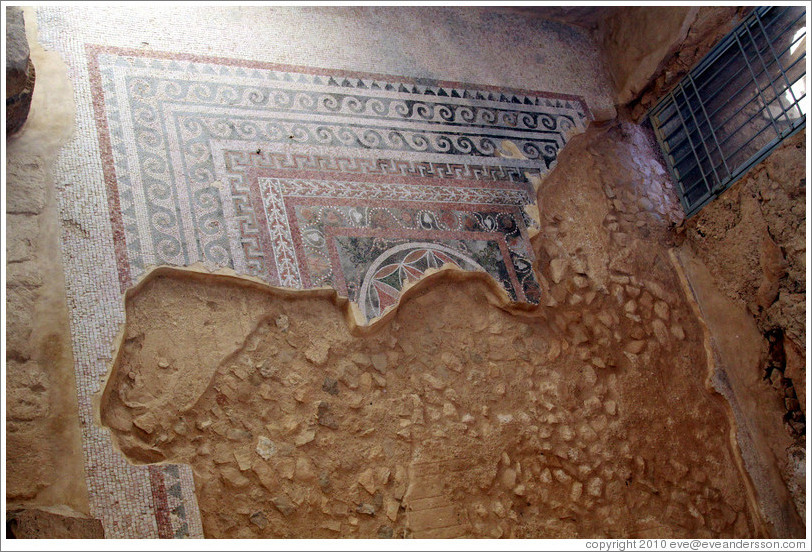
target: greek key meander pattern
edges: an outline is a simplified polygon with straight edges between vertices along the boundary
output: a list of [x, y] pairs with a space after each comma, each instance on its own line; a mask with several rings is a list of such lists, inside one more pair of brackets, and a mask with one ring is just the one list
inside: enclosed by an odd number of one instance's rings
[[[490, 273], [516, 301], [539, 301], [527, 231], [536, 224], [524, 208], [534, 202], [532, 178], [548, 172], [568, 137], [583, 130], [590, 113], [580, 98], [377, 75], [355, 75], [250, 62], [70, 44], [77, 99], [77, 138], [69, 147], [88, 155], [89, 174], [103, 174], [109, 219], [111, 234], [81, 239], [107, 244], [116, 252], [118, 291], [101, 291], [97, 301], [109, 314], [105, 320], [123, 321], [119, 295], [152, 264], [186, 265], [201, 261], [211, 268], [230, 267], [241, 273], [257, 275], [274, 284], [302, 287], [332, 285], [363, 305], [369, 319], [379, 314], [398, 292], [397, 282], [445, 262]], [[108, 537], [202, 537], [202, 530], [189, 466], [131, 466], [113, 449], [107, 431], [94, 425], [91, 400], [107, 368], [104, 360], [116, 329], [100, 323], [91, 340], [78, 325], [74, 340], [87, 476], [93, 515], [102, 519]], [[63, 158], [57, 175], [62, 183], [61, 216], [70, 221], [79, 208], [71, 204], [71, 182], [86, 171]], [[78, 255], [102, 259], [106, 251], [90, 252], [65, 229], [62, 238], [68, 261]], [[94, 318], [69, 296], [74, 320]]]
[[[92, 67], [97, 68], [110, 140], [129, 262], [137, 272], [152, 264], [190, 264], [200, 260], [241, 269], [261, 273], [256, 238], [250, 237], [238, 247], [235, 233], [257, 220], [240, 174], [234, 174], [234, 154], [243, 153], [289, 167], [304, 160], [307, 165], [325, 167], [311, 156], [342, 159], [344, 167], [376, 174], [382, 161], [393, 164], [405, 162], [414, 173], [414, 163], [446, 163], [448, 173], [484, 173], [468, 166], [473, 159], [485, 166], [539, 173], [548, 171], [569, 134], [582, 128], [586, 114], [580, 102], [549, 98], [366, 79], [354, 79], [180, 60], [96, 52], [91, 48]], [[278, 266], [268, 269], [272, 283], [301, 287], [291, 255], [285, 252], [293, 237], [286, 233], [282, 197], [275, 195], [271, 206], [274, 253], [265, 263], [284, 263], [281, 273]], [[382, 188], [369, 197], [358, 184], [350, 194], [373, 203], [382, 198], [413, 201], [409, 186]], [[503, 204], [522, 205], [532, 203], [532, 195], [502, 199]], [[503, 141], [510, 141], [524, 159], [507, 158]], [[491, 203], [470, 198], [463, 202]], [[241, 224], [234, 229], [232, 214]]]

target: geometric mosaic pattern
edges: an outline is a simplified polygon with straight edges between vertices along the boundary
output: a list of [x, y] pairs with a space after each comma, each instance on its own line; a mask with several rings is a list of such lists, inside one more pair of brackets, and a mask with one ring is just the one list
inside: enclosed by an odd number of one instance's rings
[[[501, 284], [513, 301], [538, 303], [539, 287], [532, 270], [533, 256], [527, 229], [536, 225], [523, 208], [535, 202], [531, 176], [547, 173], [569, 136], [584, 129], [588, 111], [578, 98], [367, 75], [348, 74], [225, 59], [87, 46], [97, 119], [123, 288], [150, 264], [187, 265], [201, 260], [260, 277], [273, 284], [292, 288], [333, 287], [353, 301], [369, 321], [397, 302], [401, 287], [428, 269], [450, 263], [464, 269], [485, 271]], [[511, 159], [508, 148], [521, 152]]]
[[[203, 536], [191, 470], [187, 465], [130, 465], [113, 447], [108, 431], [95, 423], [93, 401], [109, 368], [111, 346], [124, 319], [121, 295], [151, 264], [187, 265], [201, 261], [212, 268], [229, 267], [277, 285], [299, 288], [330, 286], [352, 299], [369, 321], [394, 304], [404, 284], [445, 263], [489, 273], [515, 301], [535, 303], [540, 300], [528, 238], [536, 223], [524, 208], [534, 203], [532, 180], [547, 173], [570, 135], [582, 131], [590, 114], [579, 97], [446, 82], [308, 68], [98, 45], [128, 42], [116, 36], [118, 22], [87, 25], [79, 8], [39, 7], [37, 13], [41, 41], [65, 58], [76, 98], [76, 131], [63, 149], [55, 169], [87, 483], [92, 515], [102, 520], [108, 538]], [[160, 30], [138, 27], [138, 40], [163, 40]], [[182, 48], [204, 50], [208, 39]]]

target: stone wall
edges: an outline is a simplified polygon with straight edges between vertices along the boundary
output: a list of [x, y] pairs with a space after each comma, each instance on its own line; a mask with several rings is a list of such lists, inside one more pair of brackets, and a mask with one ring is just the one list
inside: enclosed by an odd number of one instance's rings
[[29, 56], [30, 52], [28, 42], [26, 38], [25, 21], [22, 9], [18, 7], [7, 7], [5, 16], [7, 25], [6, 38], [6, 110], [7, 119], [6, 131], [9, 135], [18, 131], [26, 121], [31, 103], [35, 79], [35, 68]]
[[[664, 96], [728, 33], [751, 11], [753, 7], [711, 6], [700, 6], [691, 20], [686, 33], [672, 48], [672, 55], [665, 56], [660, 62], [655, 72], [650, 75], [647, 82], [640, 81], [641, 86], [636, 93], [620, 98], [625, 99], [632, 120], [639, 122], [652, 107]], [[622, 58], [623, 52], [615, 52]]]
[[[795, 356], [804, 357], [805, 331], [805, 307], [806, 251], [805, 232], [806, 214], [805, 173], [806, 163], [805, 132], [801, 132], [786, 141], [763, 162], [687, 222], [686, 237], [711, 271], [719, 288], [729, 297], [742, 303], [754, 317], [760, 330], [776, 348], [779, 341], [792, 349], [787, 360], [796, 368]], [[805, 397], [805, 370], [795, 370], [795, 389], [803, 405]], [[781, 357], [784, 353], [774, 351], [769, 366], [783, 369]], [[796, 433], [803, 434], [803, 424], [790, 425]], [[777, 379], [770, 369], [765, 371], [765, 377]]]
[[[738, 183], [677, 230], [676, 241], [687, 240], [679, 254], [690, 260], [693, 290], [708, 303], [703, 305], [715, 348], [727, 380], [720, 383], [740, 424], [739, 443], [749, 460], [748, 469], [757, 486], [765, 513], [777, 532], [785, 531], [805, 515], [805, 304], [805, 134], [801, 133], [788, 141]], [[605, 19], [597, 29], [607, 55], [607, 64], [615, 81], [620, 118], [638, 121], [726, 35], [751, 11], [752, 7], [704, 7], [694, 8], [628, 8]], [[740, 331], [754, 342], [746, 347], [727, 344], [728, 333]], [[711, 320], [720, 314], [706, 309], [721, 309], [722, 315], [715, 327]], [[793, 500], [797, 514], [780, 505]], [[657, 37], [646, 37], [647, 32], [657, 32]]]
[[599, 21], [596, 31], [597, 41], [603, 45], [606, 64], [615, 84], [616, 104], [619, 108], [627, 105], [633, 120], [637, 121], [689, 71], [727, 33], [753, 8], [745, 7], [719, 7], [715, 6], [689, 7], [663, 7], [647, 6], [622, 8], [611, 12]]
[[648, 84], [664, 60], [673, 55], [685, 38], [697, 15], [698, 7], [646, 7], [627, 7], [617, 11], [598, 25], [597, 35], [604, 48], [605, 60], [614, 82], [616, 94], [616, 104], [621, 107], [636, 98]]
[[88, 494], [84, 474], [71, 341], [62, 263], [55, 191], [53, 187], [53, 166], [58, 149], [72, 133], [74, 111], [72, 92], [65, 67], [57, 55], [44, 52], [36, 43], [31, 7], [25, 9], [32, 57], [40, 70], [39, 83], [33, 95], [31, 114], [21, 131], [7, 140], [7, 233], [6, 409], [7, 463], [5, 497], [9, 510], [58, 507], [63, 515], [83, 517], [89, 514]]
[[[706, 359], [701, 329], [669, 258], [668, 250], [683, 238], [708, 268], [714, 283], [733, 303], [746, 307], [764, 338], [749, 351], [762, 362], [761, 384], [784, 409], [780, 468], [800, 514], [806, 497], [791, 470], [803, 467], [805, 379], [805, 151], [801, 134], [787, 143], [733, 188], [675, 233], [682, 216], [671, 186], [645, 132], [628, 122], [594, 127], [562, 152], [558, 167], [539, 190], [543, 230], [533, 241], [547, 303], [537, 313], [508, 313], [488, 302], [489, 288], [480, 282], [442, 282], [434, 293], [417, 294], [376, 336], [348, 336], [332, 304], [271, 316], [250, 300], [252, 318], [229, 310], [239, 303], [223, 296], [201, 305], [200, 324], [185, 329], [229, 327], [236, 333], [231, 356], [216, 355], [198, 402], [179, 422], [169, 408], [131, 410], [124, 400], [106, 402], [102, 415], [131, 459], [184, 461], [194, 465], [208, 536], [295, 536], [316, 530], [325, 536], [451, 536], [454, 531], [477, 536], [768, 536], [776, 529], [762, 522], [736, 448], [730, 446], [732, 427], [724, 403], [705, 387]], [[72, 131], [72, 93], [59, 60], [34, 46], [31, 56], [42, 71], [30, 121], [8, 145], [8, 471], [7, 504], [29, 511], [15, 514], [22, 535], [53, 536], [79, 530], [95, 535], [99, 524], [71, 521], [88, 512], [51, 169], [55, 153]], [[615, 60], [619, 100], [639, 116], [741, 18], [743, 8], [673, 8], [653, 54], [634, 46], [649, 39], [623, 35], [642, 20], [651, 23], [654, 7], [622, 12], [604, 26]], [[146, 359], [137, 370], [121, 363], [110, 388], [124, 398], [159, 376], [201, 383], [137, 339], [130, 344]], [[157, 308], [140, 322], [159, 341], [166, 336], [155, 320], [171, 323], [180, 306], [160, 317]], [[430, 506], [436, 497], [461, 522], [441, 527]], [[476, 458], [473, 470], [464, 473], [444, 451]], [[66, 504], [68, 521], [32, 509]], [[147, 390], [171, 405], [180, 403], [158, 386]], [[441, 466], [460, 475], [445, 482], [431, 467]], [[789, 506], [781, 513], [791, 530], [799, 519]], [[180, 359], [196, 346], [165, 348]], [[299, 377], [286, 368], [294, 358]], [[180, 284], [168, 297], [189, 291]], [[289, 359], [265, 365], [264, 357]], [[334, 334], [315, 331], [329, 323]], [[333, 344], [324, 335], [341, 335]]]
[[487, 277], [444, 270], [408, 289], [397, 311], [364, 332], [347, 325], [346, 305], [327, 292], [282, 292], [238, 277], [164, 268], [152, 273], [127, 296], [127, 325], [100, 405], [102, 423], [109, 427], [120, 450], [134, 462], [184, 462], [192, 466], [207, 537], [405, 537], [662, 537], [767, 536], [736, 449], [724, 400], [706, 386], [708, 360], [701, 328], [668, 254], [681, 213], [663, 168], [653, 156], [653, 146], [641, 128], [627, 123], [594, 127], [573, 140], [539, 191], [543, 230], [533, 239], [546, 304], [533, 310], [511, 306]]
[[[783, 408], [774, 415], [782, 416], [785, 429], [792, 441], [783, 444], [777, 455], [788, 483], [797, 477], [793, 473], [800, 457], [802, 466], [805, 447], [806, 357], [805, 349], [806, 337], [805, 325], [806, 247], [805, 235], [806, 215], [805, 173], [806, 163], [805, 132], [801, 132], [786, 141], [765, 160], [718, 198], [706, 206], [686, 223], [685, 238], [712, 276], [715, 286], [731, 300], [748, 311], [763, 337], [766, 351], [761, 361], [759, 377], [765, 389], [770, 389], [780, 399]], [[800, 483], [794, 485], [796, 502], [803, 509], [804, 502], [801, 477]]]
[[59, 509], [26, 509], [24, 510], [11, 510], [7, 512], [6, 518], [7, 538], [22, 539], [104, 539], [104, 530], [99, 520], [76, 516]]
[[[792, 526], [796, 518], [778, 505], [784, 501], [782, 486], [789, 490], [799, 515], [805, 516], [804, 472], [806, 375], [805, 370], [805, 133], [792, 138], [732, 188], [677, 230], [677, 242], [686, 237], [686, 257], [699, 259], [692, 284], [715, 289], [707, 292], [706, 299], [733, 318], [750, 315], [752, 322], [740, 321], [755, 341], [749, 354], [739, 348], [737, 360], [734, 346], [728, 360], [730, 384], [728, 398], [742, 428], [739, 443], [752, 458], [749, 468], [762, 496], [762, 506], [776, 528]], [[607, 65], [615, 81], [620, 117], [638, 121], [726, 35], [751, 11], [752, 7], [704, 7], [694, 8], [628, 8], [606, 18], [597, 28], [607, 56]], [[714, 335], [718, 355], [728, 336]], [[726, 333], [725, 324], [721, 321], [717, 332]], [[721, 292], [729, 302], [712, 296]], [[786, 434], [774, 435], [782, 425]], [[767, 462], [769, 469], [758, 465]]]

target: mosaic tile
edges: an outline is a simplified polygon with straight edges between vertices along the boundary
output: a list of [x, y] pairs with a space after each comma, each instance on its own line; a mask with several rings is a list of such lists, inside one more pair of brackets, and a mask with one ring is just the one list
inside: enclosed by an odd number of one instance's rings
[[[263, 50], [242, 40], [230, 59], [202, 54], [229, 52], [228, 37], [213, 36], [226, 23], [214, 17], [201, 17], [208, 31], [182, 37], [161, 31], [162, 20], [125, 21], [119, 10], [44, 7], [37, 10], [41, 40], [65, 57], [76, 100], [76, 132], [57, 160], [56, 177], [86, 471], [92, 514], [103, 521], [106, 535], [113, 538], [200, 538], [203, 533], [189, 466], [132, 466], [113, 448], [108, 431], [95, 425], [92, 396], [99, 391], [111, 361], [111, 346], [124, 319], [122, 293], [153, 264], [188, 265], [200, 261], [210, 268], [229, 267], [277, 285], [300, 288], [331, 286], [357, 303], [367, 321], [395, 305], [401, 287], [444, 263], [490, 274], [515, 301], [537, 303], [540, 299], [528, 240], [536, 225], [526, 208], [534, 203], [533, 183], [550, 171], [560, 150], [572, 135], [583, 130], [591, 115], [581, 97], [437, 80], [262, 63]], [[165, 53], [132, 46], [147, 42], [168, 45]], [[139, 29], [131, 39], [118, 28]], [[368, 63], [359, 55], [356, 66]]]
[[101, 152], [113, 162], [105, 166], [121, 284], [125, 286], [147, 266], [155, 264], [186, 265], [203, 261], [263, 277], [273, 284], [296, 288], [331, 285], [357, 303], [368, 321], [396, 303], [400, 288], [423, 273], [404, 265], [386, 285], [359, 267], [378, 267], [396, 252], [436, 250], [430, 259], [492, 274], [514, 301], [537, 303], [539, 295], [527, 229], [536, 225], [523, 208], [535, 202], [531, 180], [548, 172], [569, 136], [583, 128], [588, 113], [580, 99], [448, 83], [424, 83], [377, 75], [348, 75], [237, 60], [136, 51], [89, 45], [87, 49]]

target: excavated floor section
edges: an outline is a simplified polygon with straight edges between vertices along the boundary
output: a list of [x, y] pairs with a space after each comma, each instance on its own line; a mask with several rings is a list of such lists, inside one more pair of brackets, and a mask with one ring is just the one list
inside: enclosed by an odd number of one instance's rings
[[[685, 312], [672, 312], [672, 326], [685, 332], [666, 355], [645, 365], [583, 354], [584, 348], [568, 346], [545, 316], [516, 315], [494, 306], [493, 290], [487, 283], [440, 274], [405, 299], [395, 316], [367, 335], [351, 332], [342, 309], [331, 297], [286, 293], [229, 277], [165, 269], [153, 273], [127, 300], [127, 325], [117, 361], [101, 403], [102, 422], [112, 429], [118, 446], [133, 462], [180, 462], [192, 464], [205, 533], [208, 537], [459, 536], [561, 537], [632, 536], [749, 536], [756, 530], [730, 447], [729, 427], [723, 406], [690, 371], [705, 365], [701, 331]], [[607, 310], [604, 331], [610, 336], [625, 325]]]
[[[762, 460], [752, 451], [771, 446], [770, 437], [737, 427], [731, 406], [717, 392], [728, 378], [749, 378], [728, 354], [719, 366], [713, 325], [705, 321], [676, 254], [680, 209], [650, 137], [639, 127], [624, 122], [593, 126], [572, 141], [538, 193], [542, 229], [532, 241], [543, 304], [530, 310], [515, 308], [493, 280], [481, 274], [442, 269], [406, 290], [397, 309], [371, 326], [359, 326], [348, 301], [331, 290], [291, 291], [234, 275], [164, 267], [153, 271], [126, 294], [126, 325], [97, 411], [121, 452], [133, 463], [190, 464], [206, 537], [757, 537], [800, 534], [803, 523], [794, 508], [780, 477], [746, 471]], [[728, 336], [732, 346], [759, 356], [760, 343], [733, 343], [740, 337]]]

